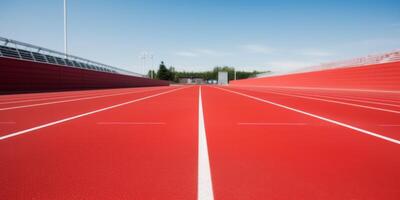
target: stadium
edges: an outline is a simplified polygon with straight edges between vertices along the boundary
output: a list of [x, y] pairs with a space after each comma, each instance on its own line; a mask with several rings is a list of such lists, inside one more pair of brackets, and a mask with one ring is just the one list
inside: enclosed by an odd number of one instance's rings
[[368, 2], [353, 0], [347, 2], [281, 1], [205, 1], [201, 2], [179, 1], [60, 1], [0, 1], [2, 11], [0, 15], [0, 137], [0, 199], [195, 199], [199, 200], [232, 199], [331, 199], [400, 200], [400, 73], [399, 2], [389, 0]]

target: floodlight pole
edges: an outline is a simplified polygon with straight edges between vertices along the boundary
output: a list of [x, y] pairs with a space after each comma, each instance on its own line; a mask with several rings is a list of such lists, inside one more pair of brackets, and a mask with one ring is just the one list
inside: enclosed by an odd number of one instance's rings
[[64, 50], [66, 60], [68, 57], [68, 49], [67, 38], [68, 40], [67, 35], [67, 0], [64, 0]]

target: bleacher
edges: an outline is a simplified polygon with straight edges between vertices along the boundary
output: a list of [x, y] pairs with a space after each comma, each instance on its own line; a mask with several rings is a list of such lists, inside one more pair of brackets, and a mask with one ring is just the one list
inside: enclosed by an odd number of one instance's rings
[[97, 71], [106, 73], [121, 74], [140, 77], [143, 77], [143, 75], [135, 73], [125, 70], [108, 65], [86, 59], [71, 55], [66, 55], [63, 53], [37, 46], [13, 40], [1, 37], [0, 38], [0, 57], [5, 57], [10, 58], [30, 61], [34, 62], [45, 63], [55, 65], [59, 65], [67, 67], [79, 68], [81, 69]]

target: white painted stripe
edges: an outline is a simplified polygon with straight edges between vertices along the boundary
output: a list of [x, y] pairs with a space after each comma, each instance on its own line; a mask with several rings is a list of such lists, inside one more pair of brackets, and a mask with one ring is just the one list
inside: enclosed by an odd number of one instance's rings
[[377, 126], [390, 127], [400, 127], [400, 124], [381, 124]]
[[16, 132], [5, 135], [0, 137], [0, 140], [4, 140], [8, 138], [14, 137], [23, 134], [28, 133], [33, 131], [51, 126], [65, 122], [73, 120], [79, 118], [97, 113], [111, 109], [126, 105], [140, 101], [158, 96], [169, 93], [179, 90], [183, 89], [183, 87], [172, 90], [151, 95], [141, 98], [122, 103], [111, 106], [104, 108], [85, 113], [78, 115], [77, 115], [60, 120], [45, 124], [31, 128]]
[[328, 102], [333, 103], [345, 105], [351, 106], [358, 107], [375, 110], [386, 112], [394, 113], [396, 114], [400, 114], [400, 111], [393, 110], [380, 108], [369, 106], [362, 105], [358, 104], [344, 102], [340, 101], [324, 99], [312, 97], [310, 97], [299, 95], [295, 95], [278, 92], [266, 91], [262, 91], [265, 93], [270, 93], [275, 94], [288, 96], [300, 98], [309, 99], [320, 101]]
[[330, 119], [310, 113], [297, 109], [280, 104], [263, 99], [253, 96], [238, 92], [218, 87], [214, 87], [216, 88], [225, 91], [243, 96], [252, 99], [266, 103], [279, 107], [306, 115], [312, 117], [328, 122], [334, 124], [354, 130], [362, 133], [382, 139], [396, 144], [400, 144], [400, 141], [395, 139], [378, 134], [370, 131], [366, 130], [347, 124], [334, 120]]
[[0, 126], [2, 124], [7, 124], [5, 125], [12, 124], [16, 124], [16, 122], [0, 122]]
[[306, 123], [238, 123], [238, 125], [254, 125], [269, 126], [303, 126], [308, 124]]
[[83, 98], [71, 99], [70, 100], [56, 101], [43, 103], [26, 105], [20, 106], [10, 107], [4, 108], [0, 108], [0, 112], [1, 111], [24, 108], [33, 107], [46, 105], [57, 104], [62, 103], [79, 101], [93, 99], [101, 98], [105, 97], [118, 96], [127, 94], [140, 93], [148, 91], [152, 91], [151, 90], [148, 90], [144, 91], [138, 91], [128, 92], [113, 94], [104, 95], [87, 97]]
[[[22, 100], [12, 101], [0, 102], [0, 105], [7, 104], [23, 103], [27, 102], [42, 101], [48, 100], [63, 99], [67, 98], [84, 97], [97, 95], [100, 95], [99, 94], [82, 94], [78, 95], [62, 96], [52, 97], [42, 98], [32, 99]], [[100, 93], [101, 96], [101, 94], [109, 94], [107, 93]]]
[[355, 97], [358, 99], [362, 99], [374, 101], [384, 102], [399, 103], [400, 103], [400, 100], [388, 99], [370, 98], [372, 97]]
[[[306, 94], [298, 94], [298, 93], [295, 95], [309, 96], [313, 97], [326, 98], [330, 99], [329, 98], [333, 99], [342, 100], [352, 101], [365, 103], [381, 105], [396, 107], [400, 107], [400, 105], [396, 104], [392, 104], [379, 102], [371, 101], [362, 100], [353, 98], [338, 97], [326, 96], [322, 95]], [[284, 91], [283, 93], [285, 93]]]
[[199, 94], [198, 125], [198, 189], [197, 194], [198, 200], [213, 200], [214, 198], [212, 184], [211, 172], [210, 168], [207, 141], [205, 129], [203, 109], [202, 100], [201, 85], [199, 88]]
[[98, 122], [95, 124], [102, 125], [164, 125], [167, 123], [163, 122]]

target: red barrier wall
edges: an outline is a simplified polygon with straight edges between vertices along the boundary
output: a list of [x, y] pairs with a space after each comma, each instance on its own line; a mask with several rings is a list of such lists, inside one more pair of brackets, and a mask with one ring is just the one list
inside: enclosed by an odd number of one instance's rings
[[335, 69], [311, 72], [293, 74], [269, 77], [239, 80], [230, 82], [233, 85], [251, 85], [268, 86], [301, 87], [310, 87], [333, 88], [346, 88], [363, 89], [386, 90], [400, 90], [400, 62], [393, 62], [391, 63], [379, 64], [364, 66], [344, 68]]
[[0, 92], [7, 92], [30, 91], [61, 90], [87, 89], [104, 88], [138, 87], [155, 86], [166, 86], [170, 84], [165, 81], [155, 80], [146, 78], [129, 76], [118, 74], [114, 74], [82, 69], [62, 66], [20, 60], [0, 57]]

